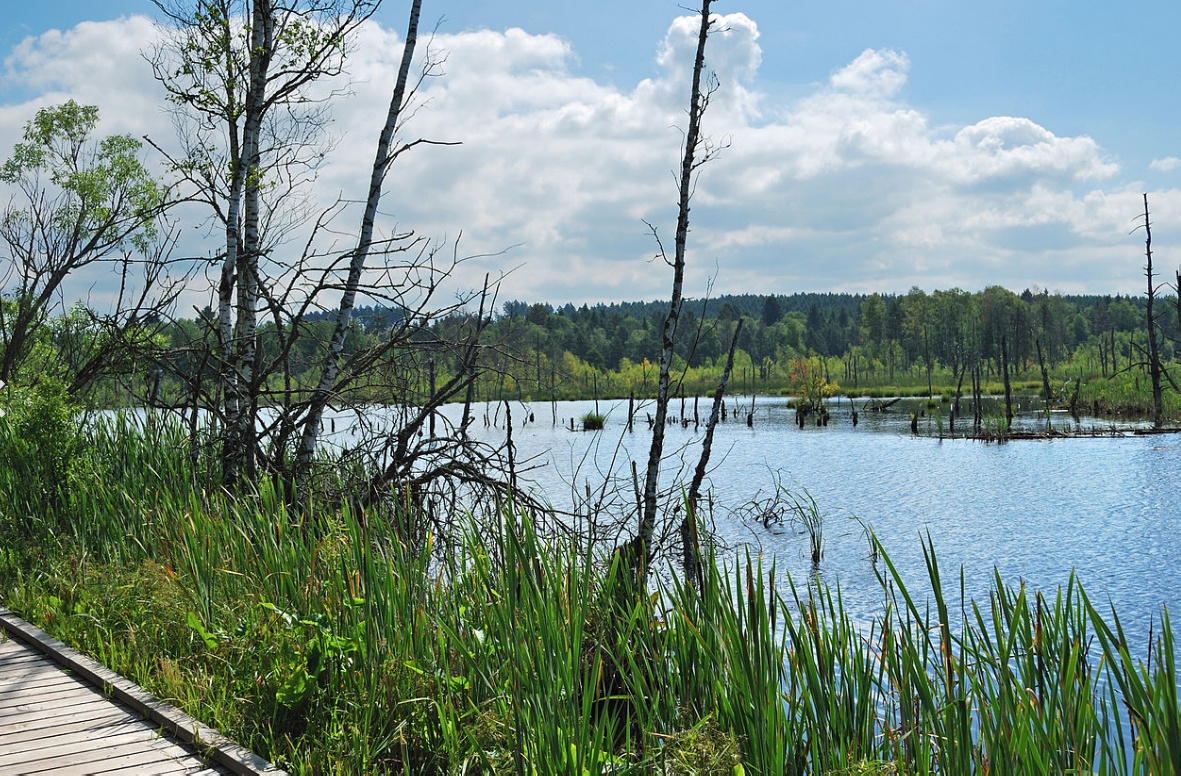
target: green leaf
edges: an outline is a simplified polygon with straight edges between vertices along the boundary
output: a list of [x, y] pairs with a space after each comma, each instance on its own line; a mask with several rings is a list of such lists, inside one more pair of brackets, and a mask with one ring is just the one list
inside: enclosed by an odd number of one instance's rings
[[276, 701], [281, 705], [289, 709], [300, 706], [308, 699], [315, 688], [315, 680], [303, 666], [295, 666], [292, 673], [283, 683], [276, 692]]
[[196, 613], [190, 611], [187, 615], [187, 623], [190, 628], [197, 633], [204, 642], [207, 648], [211, 650], [215, 649], [218, 645], [220, 640], [218, 635], [207, 630]]
[[281, 617], [288, 626], [292, 626], [298, 623], [300, 620], [298, 616], [281, 609], [272, 603], [264, 600], [260, 602], [260, 607], [269, 611]]

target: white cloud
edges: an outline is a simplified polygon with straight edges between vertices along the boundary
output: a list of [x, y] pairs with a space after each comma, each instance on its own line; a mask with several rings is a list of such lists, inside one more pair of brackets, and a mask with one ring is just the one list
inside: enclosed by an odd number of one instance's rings
[[892, 99], [900, 92], [906, 81], [910, 63], [906, 55], [890, 50], [877, 50], [867, 49], [851, 63], [836, 71], [830, 79], [833, 89], [857, 95], [869, 99]]
[[1046, 129], [1025, 118], [1011, 117], [992, 117], [957, 132], [949, 148], [941, 148], [948, 173], [959, 182], [974, 183], [991, 178], [1014, 177], [1027, 179], [1031, 176], [1063, 176], [1078, 181], [1110, 178], [1118, 172], [1118, 166], [1103, 159], [1098, 144], [1088, 137], [1059, 138]]
[[[1128, 222], [1136, 213], [1138, 183], [1120, 180], [1120, 169], [1090, 136], [1061, 136], [1025, 117], [985, 116], [967, 127], [932, 127], [924, 110], [904, 98], [912, 63], [903, 52], [868, 49], [800, 100], [774, 105], [757, 87], [761, 52], [756, 21], [739, 13], [720, 18], [706, 54], [721, 86], [707, 116], [707, 131], [724, 149], [701, 173], [694, 205], [690, 252], [690, 293], [704, 293], [707, 276], [719, 271], [714, 291], [904, 290], [910, 286], [978, 288], [991, 283], [1101, 291], [1136, 290], [1137, 272], [1113, 273], [1111, 267], [1136, 251]], [[667, 246], [675, 220], [675, 179], [696, 27], [693, 16], [674, 20], [659, 52], [662, 74], [622, 89], [572, 74], [575, 52], [560, 38], [515, 29], [438, 35], [433, 42], [446, 74], [426, 80], [402, 137], [462, 142], [456, 147], [422, 146], [401, 159], [389, 175], [382, 229], [413, 229], [432, 238], [464, 236], [459, 252], [508, 254], [468, 265], [462, 280], [477, 286], [485, 271], [521, 267], [506, 280], [501, 296], [563, 302], [663, 296], [668, 273], [650, 260], [656, 246], [642, 221], [658, 224]], [[134, 17], [29, 39], [8, 56], [6, 75], [39, 92], [28, 104], [0, 106], [0, 139], [9, 145], [36, 107], [69, 96], [102, 106], [105, 131], [168, 137], [172, 130], [141, 52], [153, 35], [148, 21]], [[325, 201], [362, 198], [400, 52], [399, 34], [370, 23], [361, 33], [349, 68], [352, 96], [335, 101], [332, 131], [339, 141], [322, 169], [316, 195]], [[1181, 192], [1154, 193], [1153, 210], [1162, 234], [1181, 231]], [[1172, 158], [1154, 161], [1153, 169], [1173, 169]]]
[[[154, 24], [144, 16], [132, 16], [115, 21], [85, 22], [65, 31], [53, 30], [18, 44], [5, 60], [4, 84], [36, 95], [29, 103], [19, 107], [27, 111], [20, 124], [32, 117], [32, 106], [40, 107], [69, 99], [102, 107], [103, 131], [137, 135], [167, 125], [159, 99], [159, 89], [142, 54], [154, 38]], [[5, 125], [11, 113], [4, 110]]]
[[1150, 164], [1150, 168], [1158, 171], [1169, 172], [1181, 167], [1181, 158], [1171, 156], [1153, 160]]
[[[761, 50], [756, 43], [759, 36], [757, 24], [742, 12], [728, 15], [714, 15], [707, 43], [706, 59], [710, 68], [739, 83], [748, 82], [755, 77], [761, 61]], [[687, 87], [696, 53], [697, 38], [700, 27], [700, 16], [684, 16], [673, 20], [657, 57], [658, 63], [663, 66], [672, 82]]]

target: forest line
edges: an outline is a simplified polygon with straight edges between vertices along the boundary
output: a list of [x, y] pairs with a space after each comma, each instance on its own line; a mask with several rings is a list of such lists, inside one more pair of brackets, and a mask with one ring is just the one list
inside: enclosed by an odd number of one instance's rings
[[[820, 372], [831, 393], [852, 396], [964, 394], [961, 375], [978, 367], [986, 384], [1001, 380], [1003, 339], [1015, 381], [1044, 393], [1041, 365], [1045, 364], [1053, 401], [1076, 399], [1105, 413], [1133, 414], [1147, 411], [1145, 301], [1143, 297], [1015, 292], [995, 286], [980, 291], [912, 289], [904, 294], [799, 293], [788, 295], [731, 295], [685, 301], [674, 362], [680, 393], [705, 396], [716, 388], [735, 328], [741, 322], [729, 392], [800, 395], [812, 372]], [[581, 305], [509, 301], [487, 319], [480, 335], [485, 346], [473, 396], [476, 400], [548, 400], [593, 398], [650, 397], [655, 386], [664, 303], [658, 301]], [[207, 354], [214, 345], [211, 318], [145, 323], [141, 339], [149, 345], [123, 375], [94, 383], [86, 392], [87, 404], [103, 407], [137, 405], [187, 407], [192, 384], [210, 366]], [[416, 402], [455, 373], [454, 358], [433, 345], [475, 325], [473, 313], [457, 311], [417, 330], [375, 367], [375, 379], [358, 381], [347, 398], [381, 403]], [[285, 361], [266, 392], [274, 398], [307, 393], [318, 378], [317, 361], [335, 326], [331, 314], [305, 316], [295, 337], [267, 322], [258, 326], [259, 348], [265, 361]], [[67, 384], [78, 377], [72, 366], [83, 363], [85, 316], [78, 311], [50, 322], [45, 333], [55, 371]], [[370, 306], [356, 308], [342, 358], [368, 352], [408, 322], [400, 310]], [[1175, 363], [1178, 304], [1157, 305], [1163, 362]], [[1175, 389], [1165, 395], [1169, 408], [1177, 403]]]

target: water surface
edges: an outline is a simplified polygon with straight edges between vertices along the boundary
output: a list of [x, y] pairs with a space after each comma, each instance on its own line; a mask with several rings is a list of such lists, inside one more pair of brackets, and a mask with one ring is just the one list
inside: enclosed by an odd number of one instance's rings
[[[717, 535], [734, 550], [750, 549], [800, 582], [814, 574], [839, 587], [853, 616], [873, 616], [881, 601], [863, 525], [871, 526], [914, 589], [923, 587], [925, 574], [920, 537], [930, 535], [947, 581], [957, 586], [961, 567], [969, 598], [986, 593], [996, 568], [1006, 580], [1051, 592], [1076, 574], [1095, 603], [1111, 600], [1131, 634], [1143, 636], [1161, 608], [1181, 601], [1181, 536], [1175, 478], [1181, 471], [1181, 438], [1175, 435], [1023, 440], [1000, 444], [934, 437], [948, 431], [947, 407], [924, 412], [918, 437], [910, 432], [910, 408], [900, 404], [888, 413], [859, 412], [859, 425], [852, 425], [848, 400], [833, 404], [829, 426], [797, 428], [794, 413], [780, 397], [757, 397], [751, 426], [745, 423], [750, 397], [717, 428], [708, 480]], [[645, 418], [651, 406], [639, 407], [634, 432], [626, 432], [627, 401], [602, 401], [597, 406], [608, 419], [603, 432], [570, 431], [569, 422], [595, 407], [594, 402], [512, 403], [513, 439], [519, 461], [530, 460], [529, 487], [557, 506], [566, 507], [590, 485], [595, 492], [608, 476], [622, 489], [618, 503], [631, 504], [630, 461], [635, 459], [642, 475], [650, 439]], [[810, 565], [807, 536], [790, 524], [766, 526], [742, 517], [744, 505], [773, 494], [778, 484], [814, 499], [824, 517], [825, 556], [817, 569]], [[702, 424], [668, 427], [663, 484], [688, 483], [700, 450], [707, 405], [703, 399], [697, 412]], [[493, 442], [505, 439], [503, 407], [479, 405], [473, 432]], [[1046, 415], [1025, 412], [1017, 423], [1044, 428]], [[1068, 416], [1050, 417], [1055, 428], [1078, 428]], [[1106, 428], [1109, 421], [1082, 418], [1082, 426]], [[694, 418], [691, 399], [684, 412]]]

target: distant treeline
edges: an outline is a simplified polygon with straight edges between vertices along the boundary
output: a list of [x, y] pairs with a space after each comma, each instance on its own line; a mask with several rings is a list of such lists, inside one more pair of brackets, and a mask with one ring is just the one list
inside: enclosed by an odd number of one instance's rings
[[[978, 370], [987, 378], [999, 376], [1005, 354], [1014, 374], [1037, 380], [1043, 364], [1059, 381], [1139, 372], [1146, 336], [1143, 298], [1114, 295], [1065, 295], [991, 287], [978, 292], [953, 290], [926, 292], [916, 288], [904, 294], [801, 293], [789, 295], [731, 295], [686, 301], [680, 318], [675, 364], [686, 392], [706, 393], [716, 387], [737, 322], [742, 320], [731, 390], [791, 391], [793, 364], [811, 357], [843, 391], [881, 386], [955, 385], [966, 370]], [[649, 395], [654, 385], [667, 300], [574, 306], [522, 301], [505, 302], [484, 330], [477, 399], [530, 398], [537, 399]], [[432, 355], [432, 343], [446, 341], [451, 329], [469, 324], [474, 314], [458, 312], [419, 326], [401, 309], [358, 306], [342, 357], [347, 359], [403, 328], [416, 353], [391, 352], [388, 359], [409, 359], [421, 385], [403, 384], [397, 396], [388, 395], [388, 381], [362, 379], [355, 388], [368, 401], [414, 401], [430, 380], [444, 381], [453, 369], [446, 354]], [[207, 316], [164, 323], [155, 328], [160, 371], [143, 362], [138, 374], [113, 393], [99, 393], [96, 404], [140, 402], [150, 390], [165, 404], [186, 404], [185, 388], [170, 375], [189, 375], [216, 370], [212, 323]], [[333, 325], [331, 314], [312, 314], [299, 319], [300, 334], [283, 348], [272, 323], [259, 326], [258, 337], [263, 359], [283, 361], [284, 384], [274, 390], [298, 390], [312, 384]], [[1167, 363], [1172, 361], [1178, 335], [1176, 298], [1158, 298], [1156, 308]], [[380, 376], [382, 362], [367, 367]]]
[[[680, 324], [678, 353], [689, 367], [706, 367], [723, 362], [737, 319], [745, 320], [737, 347], [764, 380], [771, 379], [794, 358], [813, 356], [845, 360], [846, 381], [897, 376], [919, 368], [960, 370], [964, 364], [982, 363], [985, 372], [999, 372], [1003, 339], [1011, 362], [1019, 371], [1037, 363], [1039, 347], [1049, 369], [1082, 357], [1089, 373], [1110, 374], [1138, 360], [1138, 332], [1144, 331], [1144, 299], [1124, 296], [1064, 295], [990, 287], [975, 294], [957, 289], [928, 293], [916, 288], [905, 294], [802, 293], [790, 295], [732, 295], [686, 302]], [[491, 331], [515, 355], [532, 364], [538, 353], [555, 362], [566, 354], [602, 372], [624, 372], [659, 353], [660, 328], [668, 303], [663, 301], [553, 307], [547, 303], [507, 302]], [[1177, 309], [1172, 300], [1156, 307], [1166, 342], [1177, 337]]]

